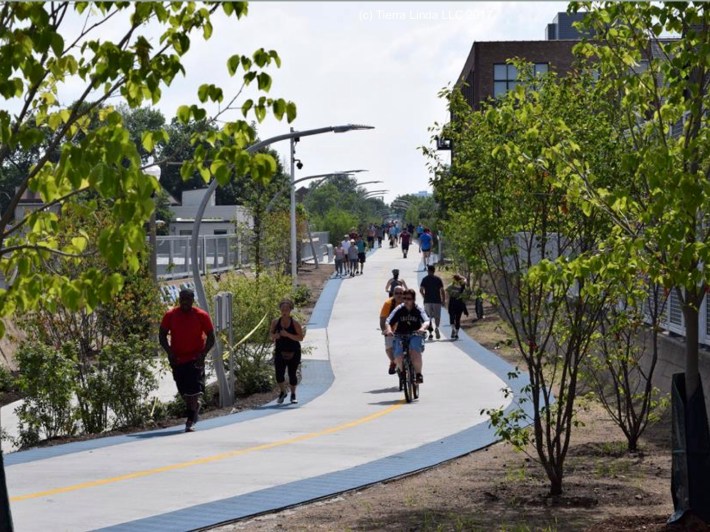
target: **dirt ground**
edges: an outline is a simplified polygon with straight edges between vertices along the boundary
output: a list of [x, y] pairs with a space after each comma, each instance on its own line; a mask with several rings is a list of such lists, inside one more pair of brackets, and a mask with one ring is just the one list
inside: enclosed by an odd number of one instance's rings
[[[654, 531], [709, 530], [703, 523], [690, 523], [685, 526], [666, 526], [666, 520], [673, 510], [670, 488], [670, 422], [667, 418], [648, 429], [640, 444], [640, 453], [626, 453], [624, 435], [609, 419], [599, 404], [593, 404], [580, 413], [581, 426], [575, 430], [567, 461], [564, 495], [558, 498], [548, 497], [547, 478], [535, 459], [514, 450], [507, 444], [499, 443], [422, 472], [304, 505], [215, 528], [219, 532], [242, 530], [256, 531], [343, 530], [421, 531], [477, 530], [521, 531]], [[505, 345], [509, 337], [505, 325], [490, 306], [486, 304], [484, 320], [465, 319], [463, 327], [469, 335], [510, 362], [518, 363], [513, 349]], [[331, 270], [324, 264], [320, 270], [312, 269], [299, 273], [299, 282], [312, 288], [315, 302], [320, 286]]]

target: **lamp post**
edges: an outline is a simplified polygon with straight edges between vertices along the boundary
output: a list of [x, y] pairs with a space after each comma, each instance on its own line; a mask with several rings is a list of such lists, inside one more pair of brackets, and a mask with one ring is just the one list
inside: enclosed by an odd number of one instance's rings
[[[304, 181], [318, 178], [322, 178], [324, 180], [334, 177], [339, 177], [341, 176], [348, 177], [353, 174], [361, 172], [368, 171], [363, 169], [359, 169], [355, 170], [351, 170], [320, 174], [303, 177], [293, 181], [294, 185]], [[265, 208], [265, 212], [270, 212], [278, 198], [279, 198], [286, 188], [286, 186], [276, 192]], [[289, 181], [289, 189], [293, 186]]]
[[[157, 263], [157, 242], [156, 219], [156, 211], [154, 206], [149, 222], [149, 234], [150, 256], [150, 269], [153, 281], [157, 284], [158, 280]], [[161, 176], [161, 168], [157, 165], [153, 165], [148, 167], [143, 170], [144, 173], [154, 177], [159, 181]]]
[[[206, 296], [200, 274], [198, 262], [197, 245], [202, 218], [207, 205], [218, 184], [216, 179], [212, 179], [198, 208], [192, 230], [191, 247], [191, 262], [194, 285], [198, 302], [203, 310], [208, 311]], [[278, 135], [256, 143], [245, 149], [249, 153], [253, 153], [267, 146], [280, 141], [327, 133], [340, 133], [355, 130], [375, 129], [373, 126], [346, 124], [348, 125], [333, 126], [301, 131], [294, 131], [292, 127], [289, 133]], [[220, 400], [223, 407], [230, 406], [232, 400], [228, 396], [229, 388], [222, 362], [217, 353], [222, 351], [216, 347], [212, 352], [220, 393]], [[292, 284], [295, 288], [295, 277]], [[295, 262], [295, 255], [291, 258]], [[295, 216], [295, 203], [293, 209]], [[293, 170], [291, 179], [293, 180]], [[292, 167], [294, 162], [292, 159]]]

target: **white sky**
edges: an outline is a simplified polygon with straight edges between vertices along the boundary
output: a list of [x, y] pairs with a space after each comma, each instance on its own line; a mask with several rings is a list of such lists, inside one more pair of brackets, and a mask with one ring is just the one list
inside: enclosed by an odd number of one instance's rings
[[[248, 16], [239, 21], [221, 15], [214, 21], [214, 34], [208, 43], [195, 41], [184, 62], [188, 75], [163, 91], [163, 98], [158, 106], [169, 121], [180, 104], [196, 102], [197, 86], [210, 82], [222, 87], [229, 96], [240, 84], [226, 73], [226, 59], [233, 54], [250, 54], [259, 47], [277, 50], [283, 67], [269, 70], [274, 80], [269, 95], [295, 101], [299, 115], [292, 125], [297, 131], [349, 123], [373, 125], [375, 130], [321, 135], [304, 138], [297, 146], [297, 157], [303, 161], [304, 169], [296, 171], [296, 178], [351, 169], [368, 169], [357, 177], [360, 181], [381, 180], [385, 183], [367, 185], [368, 190], [387, 189], [384, 200], [390, 202], [398, 195], [431, 189], [426, 161], [417, 147], [430, 143], [429, 126], [447, 121], [445, 102], [437, 97], [438, 92], [458, 77], [474, 41], [519, 40], [543, 40], [547, 23], [568, 6], [565, 2], [327, 2], [274, 2], [256, 1], [250, 3]], [[258, 127], [261, 139], [288, 132], [290, 125], [269, 117]], [[288, 172], [288, 141], [274, 144]], [[110, 38], [114, 30], [103, 28], [103, 37]]]

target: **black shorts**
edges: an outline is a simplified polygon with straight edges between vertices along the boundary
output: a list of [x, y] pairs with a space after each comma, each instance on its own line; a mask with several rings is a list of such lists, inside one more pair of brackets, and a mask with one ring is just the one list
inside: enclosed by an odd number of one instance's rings
[[179, 395], [196, 395], [204, 393], [205, 381], [204, 367], [202, 364], [198, 365], [197, 361], [192, 361], [175, 366], [172, 369], [173, 377], [176, 383]]
[[362, 253], [358, 253], [358, 259], [360, 263], [365, 263], [366, 261], [366, 253], [364, 252], [360, 252]]
[[409, 243], [404, 243], [403, 241], [402, 245], [402, 249], [404, 250], [408, 250], [409, 248]]

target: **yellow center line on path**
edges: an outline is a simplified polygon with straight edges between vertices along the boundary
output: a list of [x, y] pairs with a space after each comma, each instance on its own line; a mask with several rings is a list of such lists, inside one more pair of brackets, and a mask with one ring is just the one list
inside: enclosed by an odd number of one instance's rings
[[286, 439], [242, 449], [226, 452], [189, 461], [131, 473], [114, 477], [84, 482], [68, 486], [17, 496], [9, 498], [11, 502], [16, 502], [76, 491], [80, 490], [148, 476], [166, 472], [219, 461], [253, 452], [260, 451], [308, 440], [358, 426], [388, 414], [402, 406], [405, 402], [401, 401], [394, 405], [374, 414], [316, 432], [306, 434]]

